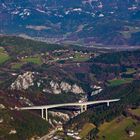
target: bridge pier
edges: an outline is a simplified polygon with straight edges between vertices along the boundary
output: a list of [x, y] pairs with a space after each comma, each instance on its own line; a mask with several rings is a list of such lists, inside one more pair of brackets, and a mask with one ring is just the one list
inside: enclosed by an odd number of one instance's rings
[[[46, 119], [44, 120], [48, 121], [48, 109], [47, 108], [43, 109], [45, 108], [41, 109], [41, 115], [42, 119]], [[44, 113], [44, 109], [45, 111], [45, 116]]]
[[82, 105], [80, 107], [81, 109], [81, 113], [85, 112], [86, 110], [87, 112], [87, 105]]
[[80, 106], [81, 110], [80, 111], [82, 114], [83, 110], [83, 106]]
[[87, 111], [87, 105], [84, 105], [84, 111]]
[[44, 120], [45, 119], [44, 116], [44, 109], [41, 109], [41, 116]]
[[46, 107], [45, 112], [45, 118], [47, 122], [48, 120], [48, 109]]
[[107, 104], [108, 108], [110, 104], [108, 101]]

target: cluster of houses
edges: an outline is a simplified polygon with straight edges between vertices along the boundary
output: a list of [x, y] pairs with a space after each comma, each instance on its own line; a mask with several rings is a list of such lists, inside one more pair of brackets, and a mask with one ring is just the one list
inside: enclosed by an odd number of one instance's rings
[[76, 140], [81, 140], [81, 137], [79, 136], [79, 132], [75, 132], [74, 130], [69, 130], [68, 128], [68, 132], [67, 130], [66, 135], [75, 139]]
[[133, 131], [129, 131], [129, 137], [133, 137], [136, 133]]
[[[81, 133], [79, 133], [81, 130], [74, 132], [76, 131], [68, 129], [66, 132], [65, 130], [65, 133], [63, 129], [63, 126], [62, 125], [58, 125], [56, 129], [57, 129], [57, 131], [63, 132], [65, 135], [66, 136], [70, 137], [76, 140], [81, 140], [81, 137], [78, 135]], [[53, 136], [53, 140], [64, 140], [61, 138], [62, 137], [58, 135], [60, 134]]]
[[[76, 140], [81, 140], [81, 137], [79, 136], [79, 132], [74, 132], [74, 130], [70, 130], [68, 129], [66, 133], [65, 131], [65, 135], [72, 138]], [[63, 138], [62, 138], [58, 135], [57, 135], [53, 137], [53, 140], [63, 140]]]
[[27, 58], [31, 58], [35, 57], [40, 56], [40, 57], [42, 61], [42, 62], [47, 64], [49, 63], [53, 63], [59, 61], [70, 60], [74, 59], [75, 55], [78, 54], [81, 56], [79, 57], [86, 57], [91, 58], [96, 54], [89, 52], [83, 51], [79, 51], [64, 49], [59, 49], [61, 50], [56, 50], [44, 53], [36, 54], [27, 55], [17, 56], [18, 61], [19, 60], [22, 60]]

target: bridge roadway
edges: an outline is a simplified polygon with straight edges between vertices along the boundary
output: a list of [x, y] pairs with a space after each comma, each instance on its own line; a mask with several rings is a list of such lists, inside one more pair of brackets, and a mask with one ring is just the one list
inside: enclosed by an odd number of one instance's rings
[[[90, 105], [98, 104], [107, 103], [107, 105], [108, 107], [110, 103], [113, 102], [117, 102], [121, 99], [112, 99], [110, 100], [106, 100], [92, 101], [84, 102], [78, 103], [80, 102], [76, 103], [66, 103], [60, 104], [46, 105], [38, 106], [26, 107], [18, 108], [18, 110], [37, 110], [37, 109], [41, 110], [41, 114], [42, 118], [48, 120], [48, 109], [62, 107], [77, 106], [79, 106], [81, 109], [81, 113], [87, 110], [87, 106]], [[45, 118], [44, 115], [44, 109], [45, 111]]]

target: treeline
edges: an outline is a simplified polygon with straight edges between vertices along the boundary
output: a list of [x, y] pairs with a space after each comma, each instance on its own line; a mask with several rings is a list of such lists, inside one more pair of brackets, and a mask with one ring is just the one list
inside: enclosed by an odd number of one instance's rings
[[126, 73], [127, 72], [129, 68], [137, 69], [139, 68], [140, 58], [140, 49], [133, 51], [125, 51], [109, 53], [104, 54], [100, 55], [95, 58], [90, 59], [89, 61], [93, 63], [90, 67], [91, 68], [91, 72], [97, 76], [95, 77], [99, 77], [97, 78], [105, 81], [106, 80], [113, 79], [117, 77], [120, 78], [120, 77], [127, 78], [133, 78], [134, 75]]
[[66, 47], [62, 45], [53, 44], [49, 44], [42, 42], [32, 40], [28, 39], [20, 38], [22, 37], [10, 36], [0, 36], [0, 46], [1, 46], [5, 47], [8, 51], [14, 54], [17, 53], [15, 54], [27, 52], [29, 53], [36, 52], [42, 52], [44, 53], [46, 51], [51, 51], [61, 49], [65, 49]]
[[126, 70], [126, 67], [122, 66], [105, 66], [94, 64], [91, 66], [91, 72], [97, 75], [103, 74], [104, 73], [108, 74], [113, 73], [116, 75], [117, 75], [121, 72], [126, 72], [127, 68]]
[[130, 45], [135, 45], [139, 46], [140, 44], [140, 32], [135, 32], [137, 33], [133, 33], [131, 36], [130, 43]]
[[89, 61], [99, 63], [112, 64], [116, 64], [127, 63], [131, 63], [136, 60], [138, 61], [140, 60], [139, 55], [140, 57], [140, 50], [135, 50], [137, 51], [127, 51], [117, 52], [105, 54], [103, 54], [99, 56], [94, 59], [92, 59]]

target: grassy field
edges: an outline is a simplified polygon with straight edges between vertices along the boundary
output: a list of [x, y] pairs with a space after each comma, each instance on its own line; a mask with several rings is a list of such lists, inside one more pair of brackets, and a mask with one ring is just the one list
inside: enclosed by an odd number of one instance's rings
[[[122, 118], [122, 120], [115, 119], [112, 121], [108, 123], [105, 123], [99, 127], [99, 131], [100, 131], [98, 134], [100, 140], [103, 140], [104, 139], [103, 136], [107, 139], [105, 140], [139, 140], [140, 138], [140, 123], [139, 123], [135, 120], [131, 119], [133, 118], [127, 117], [129, 118]], [[133, 130], [136, 134], [132, 137], [128, 137], [130, 136], [126, 133], [125, 129], [128, 127], [133, 127]], [[138, 124], [134, 127], [134, 123]]]
[[21, 61], [24, 62], [29, 63], [40, 64], [38, 65], [42, 64], [42, 62], [40, 56], [34, 56], [36, 57], [31, 57], [25, 58]]
[[24, 63], [20, 62], [12, 64], [11, 68], [14, 69], [20, 69], [22, 67]]
[[2, 64], [8, 60], [10, 59], [9, 55], [6, 53], [2, 47], [0, 47], [0, 64]]
[[133, 68], [128, 68], [126, 74], [132, 74], [136, 72], [137, 71]]
[[132, 33], [135, 33], [140, 31], [140, 27], [139, 27], [125, 26], [130, 30], [126, 31], [121, 31], [121, 32], [125, 38], [130, 38]]
[[132, 113], [138, 116], [140, 116], [140, 108], [136, 109], [131, 110]]
[[42, 60], [41, 60], [40, 56], [35, 56], [33, 57], [28, 57], [20, 60], [20, 62], [14, 63], [11, 65], [11, 68], [14, 69], [20, 69], [24, 64], [28, 63], [32, 63], [40, 65], [42, 64]]
[[109, 81], [109, 86], [119, 86], [119, 85], [132, 82], [134, 80], [131, 78], [126, 78], [124, 79], [117, 79], [109, 80], [108, 83]]
[[83, 55], [79, 53], [76, 53], [73, 60], [76, 61], [78, 61], [83, 62], [88, 60], [90, 58], [87, 56]]
[[4, 52], [4, 48], [2, 47], [0, 47], [0, 52]]
[[83, 127], [81, 133], [80, 131], [80, 136], [81, 138], [85, 138], [90, 131], [94, 128], [96, 128], [96, 126], [94, 124], [90, 123], [86, 123]]

